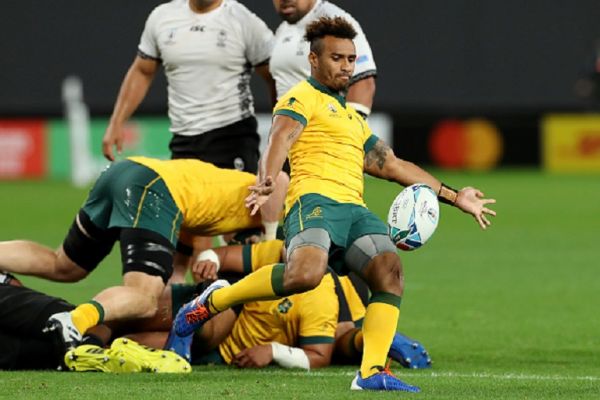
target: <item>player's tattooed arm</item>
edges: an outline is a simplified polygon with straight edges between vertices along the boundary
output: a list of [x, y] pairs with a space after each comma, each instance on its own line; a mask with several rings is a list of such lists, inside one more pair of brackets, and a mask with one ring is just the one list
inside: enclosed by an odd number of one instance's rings
[[300, 124], [299, 124], [295, 126], [293, 130], [289, 133], [287, 138], [289, 142], [294, 143], [298, 137], [302, 132], [304, 128], [304, 126]]
[[384, 167], [388, 153], [392, 153], [391, 148], [386, 143], [379, 139], [374, 146], [365, 155], [365, 159], [364, 163], [365, 167], [365, 171], [369, 172], [370, 169], [375, 168], [382, 170]]
[[374, 146], [365, 154], [364, 167], [364, 171], [373, 176], [389, 180], [400, 184], [406, 186], [416, 183], [425, 183], [432, 187], [434, 190], [439, 191], [441, 183], [434, 177], [418, 166], [408, 161], [397, 158], [390, 146], [381, 140], [378, 140]]

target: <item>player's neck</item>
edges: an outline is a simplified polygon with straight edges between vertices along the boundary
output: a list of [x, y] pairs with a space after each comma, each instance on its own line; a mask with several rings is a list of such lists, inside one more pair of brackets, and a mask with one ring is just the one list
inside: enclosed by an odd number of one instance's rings
[[223, 0], [210, 1], [206, 0], [188, 0], [189, 7], [193, 12], [202, 14], [207, 13], [214, 10], [220, 6], [223, 2]]
[[345, 91], [343, 90], [339, 90], [332, 88], [325, 83], [324, 82], [313, 75], [312, 74], [309, 80], [310, 81], [312, 81], [313, 85], [315, 85], [330, 92], [332, 94], [333, 94], [344, 97], [343, 95]]

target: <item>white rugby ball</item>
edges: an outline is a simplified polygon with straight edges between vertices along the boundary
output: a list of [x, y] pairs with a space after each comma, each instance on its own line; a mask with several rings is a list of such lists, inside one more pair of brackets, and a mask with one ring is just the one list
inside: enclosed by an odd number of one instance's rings
[[436, 230], [439, 220], [439, 204], [436, 193], [428, 185], [422, 184], [413, 184], [400, 192], [393, 202], [389, 210], [388, 217], [388, 232], [390, 237], [395, 244], [397, 248], [407, 251], [417, 249], [427, 242]]

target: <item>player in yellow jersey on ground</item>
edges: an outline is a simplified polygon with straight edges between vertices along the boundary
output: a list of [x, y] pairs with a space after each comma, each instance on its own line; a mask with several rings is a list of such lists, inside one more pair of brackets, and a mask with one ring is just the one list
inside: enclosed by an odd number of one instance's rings
[[[330, 354], [338, 363], [355, 364], [363, 351], [363, 336], [361, 328], [365, 312], [365, 307], [355, 285], [364, 285], [363, 281], [354, 282], [347, 276], [339, 276], [331, 271], [315, 289], [300, 295], [293, 295], [283, 299], [246, 303], [240, 311], [227, 310], [206, 323], [194, 340], [195, 345], [180, 352], [182, 356], [191, 357], [192, 362], [225, 362], [241, 366], [261, 367], [273, 361], [283, 366], [313, 368], [328, 365]], [[209, 250], [199, 257], [192, 269], [194, 280], [215, 279], [218, 270], [246, 274], [271, 264], [281, 262], [285, 258], [283, 241], [275, 240], [250, 245], [221, 247]], [[390, 357], [408, 368], [426, 368], [432, 364], [425, 349], [417, 342], [397, 333], [389, 352]], [[312, 322], [327, 321], [335, 323], [335, 341], [332, 345], [326, 323], [313, 325], [312, 340], [306, 333], [298, 332], [299, 325], [305, 332]], [[177, 311], [182, 296], [177, 294], [183, 287], [173, 285], [173, 311]], [[216, 349], [198, 358], [198, 352]], [[337, 304], [337, 310], [331, 307], [332, 295]], [[162, 343], [150, 343], [154, 346], [161, 347]], [[235, 313], [239, 313], [239, 318], [235, 320]]]
[[312, 289], [320, 283], [328, 265], [337, 268], [342, 266], [356, 272], [367, 282], [372, 294], [363, 325], [364, 351], [360, 368], [351, 384], [353, 390], [397, 390], [415, 392], [421, 390], [399, 380], [385, 367], [387, 354], [396, 329], [404, 286], [402, 266], [384, 223], [366, 208], [363, 199], [363, 173], [394, 181], [404, 186], [419, 182], [427, 184], [439, 193], [440, 199], [475, 217], [482, 229], [490, 225], [486, 215], [496, 214], [486, 206], [495, 200], [485, 199], [479, 190], [469, 187], [456, 192], [413, 163], [396, 158], [389, 146], [372, 134], [365, 120], [346, 104], [343, 94], [354, 69], [356, 54], [353, 42], [356, 32], [344, 18], [322, 18], [307, 26], [306, 38], [310, 43], [311, 77], [292, 88], [276, 105], [269, 143], [262, 159], [259, 171], [259, 181], [247, 203], [256, 212], [266, 201], [277, 185], [274, 180], [288, 156], [291, 164], [291, 179], [286, 202], [285, 232], [286, 236], [287, 263], [262, 268], [229, 287], [218, 281], [200, 296], [182, 308], [173, 323], [178, 334], [185, 335], [202, 325], [210, 317], [234, 305], [258, 299], [275, 299]]
[[[47, 329], [55, 333], [67, 349], [76, 346], [89, 328], [105, 321], [149, 317], [155, 314], [159, 298], [173, 270], [173, 256], [180, 231], [185, 234], [213, 235], [227, 233], [261, 225], [261, 218], [251, 215], [243, 204], [249, 186], [255, 183], [256, 177], [249, 173], [218, 168], [208, 163], [192, 159], [160, 160], [142, 157], [133, 157], [113, 164], [102, 173], [91, 190], [85, 203], [77, 215], [62, 245], [55, 251], [34, 242], [18, 240], [0, 243], [0, 270], [27, 275], [33, 275], [56, 281], [73, 282], [86, 277], [110, 252], [115, 242], [120, 241], [123, 271], [123, 285], [105, 289], [91, 301], [80, 305], [72, 311], [55, 314], [48, 321]], [[266, 221], [275, 221], [279, 219], [286, 183], [286, 177], [278, 199], [274, 199], [263, 217]]]

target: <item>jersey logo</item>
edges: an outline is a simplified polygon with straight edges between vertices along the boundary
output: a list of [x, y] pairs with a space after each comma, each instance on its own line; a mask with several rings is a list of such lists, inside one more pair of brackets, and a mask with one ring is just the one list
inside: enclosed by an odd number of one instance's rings
[[362, 55], [357, 58], [355, 63], [358, 64], [368, 61], [369, 59], [368, 55], [364, 54], [365, 55]]
[[337, 110], [335, 106], [331, 103], [330, 102], [327, 106], [328, 109], [333, 113], [337, 113]]
[[296, 103], [296, 99], [295, 97], [291, 97], [288, 101], [288, 102], [287, 106], [293, 108], [294, 106], [295, 101]]
[[217, 47], [221, 47], [222, 48], [226, 46], [226, 44], [225, 42], [227, 38], [227, 34], [225, 30], [221, 29], [218, 34], [217, 41]]
[[174, 37], [177, 29], [175, 28], [171, 28], [168, 34], [167, 39], [164, 43], [166, 45], [171, 45], [175, 44]]
[[205, 26], [199, 25], [193, 25], [190, 29], [190, 31], [195, 32], [204, 32], [205, 30]]
[[307, 215], [306, 214], [305, 220], [313, 219], [318, 218], [322, 218], [323, 216], [321, 207], [317, 206], [312, 211], [312, 212]]
[[284, 298], [278, 305], [277, 308], [278, 312], [282, 314], [286, 314], [289, 311], [293, 304], [288, 298]]

